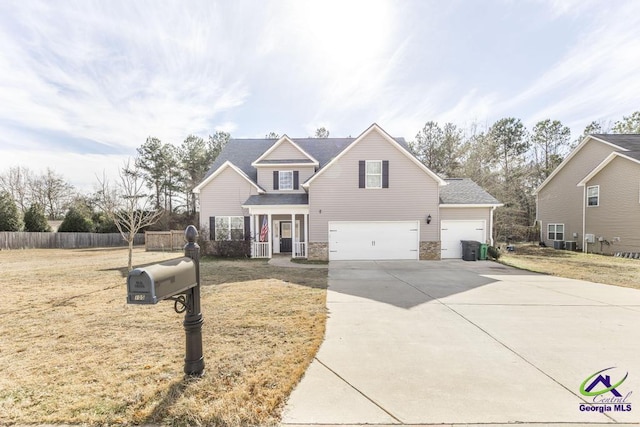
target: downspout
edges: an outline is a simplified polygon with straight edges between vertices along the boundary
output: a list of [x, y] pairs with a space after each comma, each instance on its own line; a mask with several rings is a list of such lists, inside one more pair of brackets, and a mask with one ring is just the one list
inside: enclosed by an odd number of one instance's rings
[[493, 206], [490, 212], [490, 246], [494, 246], [493, 233], [493, 228], [494, 212], [496, 208], [496, 206]]
[[539, 224], [539, 242], [544, 242], [543, 229], [543, 223], [539, 216], [539, 193], [536, 193], [536, 223]]
[[583, 204], [582, 226], [583, 251], [583, 253], [588, 253], [588, 244], [586, 241], [586, 211], [587, 193], [587, 189], [586, 182], [584, 186], [583, 184], [583, 201], [582, 206]]

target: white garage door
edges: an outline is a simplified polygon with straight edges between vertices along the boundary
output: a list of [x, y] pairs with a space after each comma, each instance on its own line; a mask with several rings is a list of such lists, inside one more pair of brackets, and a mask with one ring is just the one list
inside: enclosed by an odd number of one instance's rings
[[443, 220], [441, 223], [441, 258], [462, 258], [462, 251], [461, 240], [473, 240], [485, 243], [485, 220]]
[[385, 222], [342, 222], [330, 221], [329, 226], [329, 260], [417, 260], [419, 256], [419, 226], [417, 221]]

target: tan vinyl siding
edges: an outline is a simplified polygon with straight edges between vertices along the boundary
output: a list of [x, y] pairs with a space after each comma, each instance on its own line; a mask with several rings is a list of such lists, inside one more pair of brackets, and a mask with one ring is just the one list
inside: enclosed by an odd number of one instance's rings
[[[587, 186], [599, 185], [599, 206], [586, 207], [586, 233], [596, 235], [596, 243], [588, 246], [589, 252], [612, 254], [616, 252], [640, 252], [640, 165], [628, 159], [617, 157], [607, 165], [587, 183]], [[600, 237], [611, 244], [597, 242]], [[614, 241], [616, 237], [621, 239], [618, 241]]]
[[[589, 140], [538, 194], [538, 219], [542, 221], [541, 229], [544, 241], [548, 246], [553, 246], [553, 241], [547, 239], [547, 224], [564, 224], [564, 240], [577, 240], [580, 247], [584, 237], [582, 233], [583, 203], [584, 189], [576, 185], [605, 159], [613, 150], [611, 146], [595, 140]], [[578, 235], [577, 239], [573, 237], [573, 233]]]
[[292, 160], [297, 159], [304, 160], [308, 160], [308, 157], [290, 143], [286, 141], [278, 146], [266, 157], [262, 160]]
[[[377, 132], [372, 132], [362, 140], [310, 184], [309, 193], [310, 231], [310, 242], [328, 242], [328, 221], [391, 221], [418, 220], [420, 225], [421, 241], [439, 241], [439, 216], [438, 211], [439, 189], [437, 183], [414, 163]], [[359, 189], [359, 167], [357, 163], [361, 160], [389, 160], [389, 188], [375, 189]], [[429, 213], [432, 217], [432, 223], [427, 225], [425, 219]]]
[[483, 208], [440, 208], [440, 220], [485, 220], [485, 241], [489, 242], [491, 239], [490, 232], [491, 208], [481, 207]]
[[[305, 192], [301, 185], [314, 173], [314, 166], [281, 166], [267, 167], [261, 166], [257, 168], [257, 173], [258, 185], [264, 189], [269, 193], [283, 194], [290, 193], [303, 193]], [[295, 171], [299, 171], [299, 190], [286, 190], [282, 191], [273, 189], [273, 171]]]
[[209, 217], [214, 216], [245, 216], [249, 214], [241, 206], [251, 195], [258, 195], [256, 188], [252, 185], [244, 178], [231, 168], [227, 167], [223, 172], [201, 189], [200, 196], [200, 218], [201, 226], [209, 228]]

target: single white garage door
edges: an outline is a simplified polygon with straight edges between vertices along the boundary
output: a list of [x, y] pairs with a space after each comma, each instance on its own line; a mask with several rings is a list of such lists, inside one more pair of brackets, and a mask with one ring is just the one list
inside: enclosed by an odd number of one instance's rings
[[441, 220], [441, 258], [462, 258], [462, 251], [461, 240], [472, 240], [485, 243], [485, 220]]
[[376, 222], [342, 222], [330, 221], [329, 226], [329, 260], [417, 260], [419, 256], [419, 228], [418, 221]]

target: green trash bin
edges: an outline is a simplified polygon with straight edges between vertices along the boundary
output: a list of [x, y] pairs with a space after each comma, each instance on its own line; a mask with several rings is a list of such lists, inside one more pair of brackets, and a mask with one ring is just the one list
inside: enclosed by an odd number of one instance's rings
[[480, 246], [479, 255], [479, 259], [482, 260], [487, 260], [487, 258], [488, 244], [482, 244], [481, 242]]

